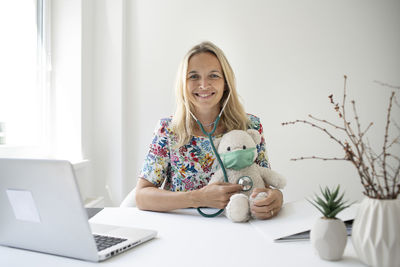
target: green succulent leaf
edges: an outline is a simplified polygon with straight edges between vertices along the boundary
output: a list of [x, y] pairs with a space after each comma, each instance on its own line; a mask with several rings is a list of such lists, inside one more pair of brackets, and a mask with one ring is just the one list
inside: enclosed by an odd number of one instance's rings
[[329, 207], [327, 203], [322, 200], [322, 199], [317, 196], [316, 199], [317, 199], [316, 203], [324, 210], [324, 214], [328, 212], [329, 212]]
[[350, 206], [351, 205], [346, 205], [348, 206], [340, 206], [338, 207], [330, 213], [328, 214], [328, 218], [335, 218], [337, 214], [346, 208]]
[[327, 198], [328, 200], [329, 196], [326, 191], [327, 190], [324, 191], [321, 187], [320, 185], [320, 190], [326, 200]]
[[336, 206], [340, 204], [341, 202], [342, 204], [342, 200], [344, 196], [344, 192], [339, 198], [339, 199], [334, 202], [334, 206], [335, 204]]
[[338, 185], [337, 188], [332, 195], [331, 199], [333, 200], [331, 201], [335, 200], [338, 195], [340, 187], [340, 185]]
[[311, 201], [307, 199], [308, 203], [309, 202], [315, 207], [323, 214], [324, 214], [324, 212], [319, 206], [315, 204]]
[[307, 199], [308, 203], [309, 202], [315, 207], [327, 218], [336, 218], [337, 214], [354, 203], [354, 202], [350, 204], [346, 205], [348, 201], [343, 201], [344, 193], [340, 194], [340, 184], [337, 187], [331, 190], [329, 187], [325, 187], [325, 189], [320, 188], [320, 190], [322, 197], [315, 195], [315, 198], [311, 201]]

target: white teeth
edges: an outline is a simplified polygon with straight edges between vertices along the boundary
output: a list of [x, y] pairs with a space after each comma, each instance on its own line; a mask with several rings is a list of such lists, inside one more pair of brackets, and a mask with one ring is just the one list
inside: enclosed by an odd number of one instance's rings
[[196, 93], [197, 96], [205, 98], [206, 97], [213, 95], [215, 93], [208, 94], [204, 94]]

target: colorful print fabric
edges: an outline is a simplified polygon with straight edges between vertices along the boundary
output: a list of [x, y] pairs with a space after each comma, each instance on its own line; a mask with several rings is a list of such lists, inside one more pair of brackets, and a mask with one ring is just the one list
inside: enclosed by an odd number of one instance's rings
[[[160, 120], [154, 133], [152, 141], [150, 145], [149, 151], [146, 157], [139, 177], [143, 178], [160, 188], [164, 183], [164, 189], [172, 191], [187, 191], [199, 189], [207, 185], [211, 177], [220, 167], [214, 154], [208, 137], [202, 136], [193, 136], [188, 144], [179, 148], [175, 148], [177, 137], [170, 128], [172, 118], [165, 118]], [[268, 161], [263, 133], [263, 128], [258, 117], [248, 114], [249, 122], [250, 120], [249, 129], [256, 129], [262, 136], [261, 143], [257, 145], [258, 156], [255, 162], [263, 167], [270, 167]], [[213, 137], [213, 140], [221, 136]]]

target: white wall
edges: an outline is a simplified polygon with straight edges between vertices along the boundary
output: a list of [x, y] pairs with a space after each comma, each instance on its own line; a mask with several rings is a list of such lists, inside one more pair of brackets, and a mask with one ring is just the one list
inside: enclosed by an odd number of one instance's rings
[[70, 0], [53, 0], [47, 2], [51, 8], [51, 58], [52, 68], [50, 97], [49, 118], [51, 122], [49, 132], [49, 150], [45, 157], [66, 159], [71, 161], [74, 165], [79, 186], [83, 199], [99, 194], [93, 187], [94, 182], [92, 172], [91, 162], [81, 160], [92, 158], [87, 154], [91, 155], [90, 148], [88, 125], [91, 104], [87, 97], [91, 90], [91, 73], [92, 63], [89, 51], [91, 50], [91, 39], [82, 25], [87, 25], [88, 16], [82, 16], [84, 8], [90, 1]]
[[356, 99], [362, 123], [376, 122], [370, 133], [370, 141], [380, 147], [383, 140], [383, 130], [390, 89], [382, 87], [372, 82], [376, 80], [400, 86], [400, 1], [374, 1], [356, 0], [322, 1], [314, 0], [292, 1], [286, 0], [280, 1], [184, 0], [141, 0], [111, 1], [99, 0], [92, 3], [92, 25], [86, 30], [92, 34], [91, 104], [92, 138], [88, 155], [93, 161], [95, 182], [98, 194], [104, 194], [104, 184], [110, 184], [115, 205], [134, 186], [154, 128], [158, 119], [172, 114], [174, 110], [174, 84], [176, 70], [181, 59], [189, 48], [200, 41], [209, 40], [221, 47], [225, 52], [236, 73], [239, 93], [247, 112], [260, 116], [264, 127], [269, 157], [273, 168], [288, 177], [288, 185], [284, 192], [286, 202], [301, 199], [317, 191], [319, 185], [335, 185], [340, 183], [351, 199], [361, 198], [361, 188], [357, 174], [349, 162], [300, 161], [294, 162], [289, 158], [303, 156], [342, 156], [342, 151], [324, 135], [303, 125], [282, 127], [281, 122], [304, 118], [311, 113], [320, 118], [337, 119], [328, 101], [328, 95], [332, 93], [341, 100], [344, 74], [348, 75], [348, 99]]
[[125, 96], [124, 71], [125, 38], [124, 33], [124, 1], [120, 0], [106, 1], [92, 1], [86, 0], [81, 2], [83, 7], [83, 26], [82, 45], [84, 52], [82, 60], [84, 67], [83, 72], [85, 73], [82, 84], [83, 92], [83, 148], [84, 158], [90, 160], [92, 171], [92, 186], [96, 195], [105, 196], [107, 206], [118, 204], [127, 191], [123, 192], [125, 177], [125, 127], [124, 118], [126, 111], [124, 100]]
[[50, 134], [51, 140], [51, 155], [58, 158], [67, 158], [71, 160], [79, 160], [81, 151], [81, 81], [82, 77], [81, 58], [81, 5], [80, 1], [75, 0], [71, 1], [54, 0], [50, 3], [52, 20], [51, 29], [51, 43], [52, 71], [51, 84], [52, 82], [51, 99], [51, 105], [50, 110], [53, 111], [50, 116], [51, 124]]

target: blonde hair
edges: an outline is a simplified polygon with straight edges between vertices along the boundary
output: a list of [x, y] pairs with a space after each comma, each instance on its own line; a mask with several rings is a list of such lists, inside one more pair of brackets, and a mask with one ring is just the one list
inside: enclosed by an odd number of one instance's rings
[[176, 85], [176, 99], [177, 105], [175, 113], [172, 120], [172, 130], [174, 131], [178, 138], [177, 146], [180, 147], [188, 143], [193, 134], [193, 130], [196, 126], [196, 122], [189, 112], [188, 108], [193, 112], [194, 108], [188, 99], [186, 86], [188, 63], [191, 57], [194, 55], [202, 53], [210, 53], [216, 56], [222, 67], [225, 83], [225, 90], [220, 102], [221, 108], [230, 93], [231, 94], [224, 110], [221, 116], [219, 123], [223, 125], [227, 131], [233, 130], [235, 129], [246, 130], [248, 126], [248, 119], [243, 107], [239, 100], [236, 88], [235, 75], [229, 63], [222, 50], [212, 43], [210, 42], [203, 42], [190, 49], [183, 59], [178, 70]]

